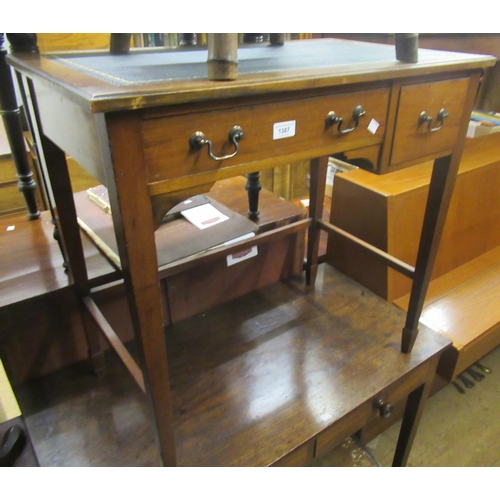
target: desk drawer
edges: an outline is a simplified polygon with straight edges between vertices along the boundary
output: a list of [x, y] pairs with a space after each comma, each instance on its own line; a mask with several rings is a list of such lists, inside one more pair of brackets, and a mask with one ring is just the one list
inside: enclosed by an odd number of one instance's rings
[[[217, 170], [223, 168], [255, 162], [282, 158], [283, 163], [334, 153], [348, 148], [382, 143], [384, 135], [389, 95], [389, 88], [376, 89], [290, 100], [239, 107], [182, 114], [165, 117], [144, 119], [142, 126], [145, 156], [150, 183]], [[229, 131], [236, 125], [240, 126], [245, 136], [239, 141], [239, 152], [232, 158], [221, 161], [210, 159], [206, 145], [199, 152], [189, 147], [189, 137], [200, 130], [213, 145], [213, 154], [218, 157], [232, 154], [236, 148], [228, 139]], [[326, 126], [326, 115], [333, 110], [337, 116], [343, 118], [341, 130], [353, 127], [353, 110], [361, 105], [366, 114], [360, 118], [358, 127], [350, 133], [342, 134], [338, 132], [338, 124]], [[373, 119], [379, 124], [376, 130], [367, 128]], [[283, 123], [283, 129], [290, 127], [286, 132], [277, 130]]]
[[[390, 165], [394, 165], [422, 158], [452, 149], [456, 141], [462, 118], [464, 103], [466, 97], [468, 85], [468, 78], [458, 79], [402, 86], [400, 96]], [[432, 122], [420, 122], [420, 116], [422, 112], [426, 112], [428, 117], [433, 117]], [[442, 109], [446, 110], [447, 115], [442, 122], [437, 118]], [[433, 131], [429, 131], [429, 126], [433, 129], [440, 129]]]
[[277, 467], [301, 467], [309, 465], [311, 461], [313, 453], [313, 442], [309, 441], [296, 449], [287, 455], [271, 465]]
[[317, 437], [315, 456], [320, 456], [329, 451], [339, 444], [348, 437], [362, 429], [368, 424], [373, 426], [377, 420], [384, 420], [376, 406], [376, 402], [379, 398], [385, 403], [389, 403], [393, 405], [409, 395], [414, 390], [427, 381], [430, 375], [429, 371], [432, 366], [435, 367], [432, 358], [413, 370], [408, 375], [389, 386], [376, 396], [370, 399], [360, 406], [353, 412], [320, 433]]

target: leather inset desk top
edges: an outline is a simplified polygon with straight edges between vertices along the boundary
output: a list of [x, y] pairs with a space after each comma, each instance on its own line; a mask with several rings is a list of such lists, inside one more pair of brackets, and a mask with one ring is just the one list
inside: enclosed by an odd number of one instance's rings
[[[48, 58], [74, 69], [118, 86], [166, 82], [173, 80], [204, 80], [208, 78], [206, 61], [208, 52], [206, 48], [198, 48], [190, 50], [168, 49], [163, 48], [133, 51], [125, 55], [113, 55], [104, 50], [97, 58], [95, 52], [49, 55]], [[275, 73], [283, 71], [301, 71], [311, 69], [332, 69], [344, 66], [349, 66], [370, 63], [397, 65], [401, 64], [395, 58], [395, 49], [393, 45], [369, 44], [362, 42], [355, 42], [348, 44], [341, 40], [334, 39], [314, 40], [314, 49], [312, 53], [310, 45], [291, 41], [282, 46], [239, 47], [238, 52], [238, 76], [256, 74]], [[419, 63], [434, 63], [439, 61], [439, 51], [419, 49]], [[463, 55], [457, 53], [457, 60], [461, 59]], [[360, 51], [358, 45], [364, 45]], [[446, 53], [448, 60], [451, 53]]]
[[[50, 56], [56, 61], [116, 85], [146, 84], [171, 80], [200, 79], [207, 79], [207, 49], [200, 48], [191, 50], [155, 50], [132, 52], [126, 55], [114, 55], [104, 52], [97, 58], [94, 53]], [[238, 74], [243, 75], [257, 73], [324, 68], [372, 62], [394, 62], [395, 54], [393, 46], [367, 44], [362, 51], [355, 50], [338, 40], [321, 40], [316, 44], [314, 54], [312, 54], [307, 44], [288, 42], [283, 46], [271, 46], [243, 47], [238, 49]]]

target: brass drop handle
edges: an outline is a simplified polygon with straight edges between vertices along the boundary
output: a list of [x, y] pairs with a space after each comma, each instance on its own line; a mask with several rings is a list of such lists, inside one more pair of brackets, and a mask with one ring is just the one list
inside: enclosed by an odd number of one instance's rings
[[437, 118], [437, 122], [440, 124], [436, 127], [432, 127], [433, 117], [429, 116], [427, 112], [423, 110], [419, 117], [419, 126], [421, 126], [425, 123], [429, 124], [428, 125], [428, 131], [432, 133], [439, 131], [443, 127], [445, 118], [449, 116], [445, 108], [442, 108], [438, 113]]
[[189, 144], [191, 148], [197, 151], [201, 150], [206, 144], [208, 147], [208, 154], [213, 160], [220, 161], [226, 160], [231, 158], [235, 156], [239, 151], [239, 142], [244, 136], [243, 131], [240, 126], [233, 126], [228, 135], [229, 141], [233, 143], [235, 147], [235, 151], [231, 154], [219, 157], [214, 155], [212, 151], [212, 142], [208, 140], [203, 132], [199, 131], [192, 134], [189, 139]]
[[384, 401], [383, 398], [378, 398], [375, 402], [374, 407], [379, 410], [380, 416], [383, 418], [388, 418], [391, 414], [394, 408], [394, 406], [390, 403]]
[[359, 105], [354, 108], [352, 115], [352, 120], [354, 121], [354, 125], [350, 128], [345, 129], [341, 129], [344, 120], [342, 117], [338, 117], [334, 111], [331, 111], [327, 114], [325, 122], [327, 127], [334, 126], [332, 125], [338, 124], [338, 132], [341, 134], [347, 134], [354, 131], [357, 127], [359, 123], [359, 119], [365, 115], [366, 113], [362, 107]]

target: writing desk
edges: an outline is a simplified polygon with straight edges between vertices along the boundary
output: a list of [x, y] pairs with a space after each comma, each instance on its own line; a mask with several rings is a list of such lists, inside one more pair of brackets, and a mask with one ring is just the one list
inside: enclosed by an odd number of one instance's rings
[[[206, 51], [139, 51], [117, 56], [101, 52], [54, 55], [12, 54], [7, 61], [17, 70], [35, 130], [35, 136], [49, 174], [55, 210], [70, 268], [84, 304], [109, 338], [115, 338], [91, 298], [64, 152], [70, 155], [108, 188], [121, 262], [134, 329], [141, 349], [142, 372], [118, 345], [119, 354], [150, 397], [163, 464], [177, 464], [168, 364], [163, 326], [154, 233], [166, 212], [186, 197], [208, 191], [215, 181], [311, 158], [310, 218], [257, 237], [250, 243], [241, 243], [221, 252], [232, 252], [266, 238], [280, 237], [280, 232], [299, 231], [309, 226], [306, 279], [313, 286], [318, 268], [317, 251], [320, 231], [340, 231], [321, 219], [328, 155], [342, 152], [349, 158], [363, 158], [380, 174], [430, 159], [436, 159], [416, 267], [412, 267], [359, 241], [355, 241], [413, 280], [412, 296], [403, 332], [402, 349], [409, 357], [417, 337], [419, 317], [452, 191], [469, 118], [483, 69], [494, 64], [494, 57], [420, 50], [418, 64], [396, 62], [393, 47], [332, 39], [289, 42], [283, 46], [239, 49], [239, 79], [223, 83], [207, 80]], [[196, 139], [202, 136], [212, 142], [215, 159], [207, 154], [207, 147], [196, 148]], [[98, 342], [89, 329], [89, 347], [97, 362]], [[323, 426], [328, 429], [342, 418], [334, 413]], [[403, 443], [405, 457], [415, 429], [411, 429]], [[235, 139], [231, 134], [236, 125], [244, 132]], [[342, 414], [349, 415], [361, 406], [359, 402]], [[387, 388], [382, 382], [371, 395]], [[276, 459], [291, 452], [282, 448]], [[427, 357], [435, 361], [439, 348]], [[374, 405], [370, 395], [362, 404]], [[418, 421], [414, 409], [409, 422]], [[422, 388], [427, 376], [418, 379]]]

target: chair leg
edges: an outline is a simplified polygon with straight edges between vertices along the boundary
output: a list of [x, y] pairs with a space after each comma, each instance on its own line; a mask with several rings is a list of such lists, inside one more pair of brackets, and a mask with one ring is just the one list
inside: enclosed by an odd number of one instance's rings
[[31, 220], [38, 219], [40, 215], [37, 202], [36, 193], [37, 185], [33, 177], [26, 150], [21, 119], [21, 109], [18, 107], [11, 72], [6, 60], [7, 51], [4, 47], [4, 34], [0, 34], [0, 109], [2, 116], [13, 159], [16, 167], [18, 180], [18, 187], [24, 197], [28, 210], [28, 218]]

